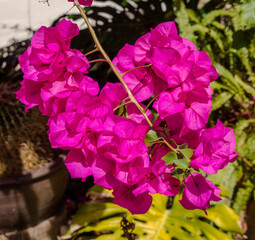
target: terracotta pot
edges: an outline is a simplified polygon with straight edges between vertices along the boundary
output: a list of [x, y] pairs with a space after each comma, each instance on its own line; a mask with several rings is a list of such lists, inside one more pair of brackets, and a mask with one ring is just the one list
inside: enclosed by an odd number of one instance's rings
[[11, 178], [0, 178], [0, 231], [6, 232], [24, 229], [30, 226], [33, 226], [55, 214], [63, 202], [63, 198], [69, 179], [69, 175], [62, 158], [29, 173]]

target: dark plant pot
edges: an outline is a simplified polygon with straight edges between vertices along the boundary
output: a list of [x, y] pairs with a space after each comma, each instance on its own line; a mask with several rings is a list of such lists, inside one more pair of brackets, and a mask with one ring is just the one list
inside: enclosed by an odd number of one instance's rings
[[39, 169], [32, 171], [29, 173], [11, 178], [0, 178], [0, 230], [3, 232], [9, 232], [15, 230], [21, 230], [31, 226], [33, 226], [52, 216], [56, 213], [63, 203], [63, 198], [69, 179], [69, 175], [62, 158], [48, 164]]
[[248, 202], [247, 213], [247, 222], [248, 228], [247, 235], [249, 240], [255, 240], [255, 201], [253, 198]]

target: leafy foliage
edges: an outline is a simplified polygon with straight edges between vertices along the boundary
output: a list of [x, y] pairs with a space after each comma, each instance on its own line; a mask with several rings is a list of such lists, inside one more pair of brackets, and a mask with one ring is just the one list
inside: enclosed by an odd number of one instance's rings
[[[230, 233], [242, 233], [237, 223], [238, 218], [232, 209], [225, 205], [217, 205], [208, 209], [208, 216], [199, 210], [190, 211], [183, 208], [178, 201], [181, 196], [175, 198], [170, 208], [167, 207], [169, 204], [167, 196], [157, 194], [153, 196], [153, 203], [151, 208], [146, 214], [140, 215], [131, 215], [127, 210], [109, 202], [97, 202], [90, 205], [86, 204], [81, 207], [73, 218], [68, 234], [72, 236], [72, 239], [98, 239], [102, 240], [113, 239], [124, 239], [123, 231], [120, 227], [123, 215], [127, 215], [127, 219], [130, 223], [134, 223], [134, 227], [132, 234], [140, 239], [162, 240], [169, 239], [193, 239], [199, 240], [206, 239], [213, 240], [219, 239], [230, 240], [232, 238]], [[105, 195], [108, 190], [103, 190]]]
[[[187, 1], [181, 0], [169, 1], [165, 0], [153, 1], [139, 0], [141, 1], [121, 0], [104, 1], [98, 0], [93, 10], [88, 9], [87, 14], [95, 23], [95, 29], [102, 44], [113, 58], [126, 41], [131, 44], [142, 34], [148, 31], [149, 27], [155, 27], [159, 22], [176, 20], [181, 36], [190, 39], [199, 49], [207, 52], [220, 75], [219, 79], [211, 84], [214, 91], [213, 102], [210, 124], [214, 125], [218, 117], [231, 127], [235, 128], [237, 144], [238, 161], [234, 164], [229, 166], [215, 175], [208, 178], [222, 188], [222, 194], [225, 198], [224, 203], [234, 208], [239, 215], [249, 199], [254, 199], [255, 179], [255, 152], [254, 148], [255, 140], [255, 99], [255, 19], [254, 15], [255, 1], [251, 0], [245, 1], [234, 0], [230, 1], [201, 1], [193, 0]], [[93, 48], [86, 29], [74, 42], [77, 48], [89, 50]], [[93, 69], [102, 68], [101, 74], [98, 78], [112, 80], [113, 76], [109, 74], [109, 68], [95, 64]], [[165, 161], [169, 162], [178, 160], [177, 156], [171, 153], [165, 156]], [[152, 132], [148, 139], [148, 143], [156, 140], [157, 136]], [[74, 20], [78, 19], [79, 15], [68, 15]], [[159, 211], [154, 205], [151, 211]], [[217, 205], [209, 211], [217, 210]], [[114, 220], [120, 223], [120, 217]], [[113, 207], [108, 202], [106, 207]], [[175, 212], [171, 208], [169, 214]], [[199, 235], [196, 239], [201, 239]], [[193, 239], [189, 237], [185, 239]]]
[[204, 7], [199, 9], [197, 4], [188, 4], [183, 1], [176, 1], [177, 13], [176, 12], [177, 20], [181, 34], [194, 42], [201, 50], [205, 50], [211, 58], [220, 76], [219, 79], [211, 84], [214, 91], [213, 107], [211, 115], [211, 123], [215, 122], [218, 117], [226, 123], [235, 128], [235, 133], [237, 144], [238, 162], [221, 171], [216, 175], [208, 177], [210, 180], [219, 185], [225, 195], [225, 203], [233, 207], [238, 214], [240, 214], [249, 200], [253, 199], [255, 186], [254, 175], [255, 166], [254, 141], [255, 137], [254, 133], [255, 109], [254, 99], [255, 95], [255, 63], [254, 59], [255, 55], [255, 43], [254, 39], [255, 33], [255, 21], [254, 17], [255, 1], [233, 1], [227, 2], [209, 1]]

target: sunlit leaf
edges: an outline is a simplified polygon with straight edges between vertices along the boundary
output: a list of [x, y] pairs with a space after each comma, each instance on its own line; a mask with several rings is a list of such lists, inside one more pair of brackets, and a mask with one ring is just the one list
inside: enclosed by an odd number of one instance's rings
[[190, 159], [193, 154], [193, 150], [191, 149], [186, 148], [184, 149], [179, 149], [177, 150], [183, 154], [183, 155], [187, 160]]
[[187, 160], [185, 159], [176, 159], [178, 160], [174, 160], [174, 163], [179, 167], [184, 168], [182, 169], [187, 169], [189, 166], [189, 164]]
[[150, 130], [146, 135], [145, 140], [145, 144], [149, 144], [150, 143], [158, 140], [160, 138], [158, 137], [156, 132], [152, 130]]
[[[238, 217], [232, 209], [224, 205], [217, 205], [208, 209], [208, 215], [205, 215], [203, 211], [199, 210], [194, 210], [192, 211], [184, 209], [179, 202], [180, 197], [179, 195], [175, 197], [172, 207], [169, 210], [167, 207], [168, 197], [163, 195], [155, 194], [153, 197], [153, 203], [151, 208], [146, 214], [136, 215], [132, 215], [122, 208], [112, 203], [108, 203], [105, 205], [101, 203], [95, 203], [83, 206], [74, 217], [71, 227], [74, 225], [80, 224], [80, 229], [71, 232], [72, 236], [80, 236], [79, 239], [115, 240], [124, 239], [123, 232], [121, 229], [120, 224], [123, 214], [127, 214], [127, 219], [135, 224], [135, 228], [133, 233], [143, 240], [160, 240], [173, 239], [182, 240], [186, 239], [197, 240], [205, 240], [203, 239], [214, 240], [218, 239], [227, 240], [232, 240], [229, 234], [232, 233], [242, 233], [238, 225]], [[95, 235], [91, 235], [88, 239], [87, 234], [95, 231]], [[92, 213], [95, 209], [96, 213]], [[215, 224], [217, 228], [213, 227]]]
[[178, 160], [176, 153], [172, 152], [167, 153], [164, 157], [161, 158], [165, 161], [165, 162], [167, 166], [174, 163], [174, 161]]

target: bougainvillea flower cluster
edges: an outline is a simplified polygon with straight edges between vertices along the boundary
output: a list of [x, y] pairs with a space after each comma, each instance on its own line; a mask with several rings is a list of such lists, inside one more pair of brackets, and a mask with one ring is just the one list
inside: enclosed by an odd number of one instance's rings
[[[192, 42], [179, 36], [174, 22], [162, 23], [137, 40], [134, 46], [127, 44], [120, 50], [113, 62], [122, 75], [125, 82], [149, 120], [145, 119], [143, 114], [131, 100], [121, 83], [108, 83], [100, 90], [97, 82], [87, 75], [90, 67], [89, 61], [80, 51], [70, 48], [71, 39], [78, 34], [78, 27], [70, 21], [63, 20], [55, 27], [41, 27], [32, 38], [31, 45], [19, 59], [21, 68], [24, 73], [24, 79], [21, 83], [21, 88], [17, 93], [17, 98], [26, 105], [26, 110], [37, 105], [44, 116], [48, 116], [48, 134], [52, 147], [70, 150], [65, 161], [71, 177], [84, 179], [93, 174], [95, 183], [112, 190], [115, 203], [130, 210], [134, 214], [145, 213], [151, 207], [152, 195], [157, 193], [169, 196], [174, 196], [179, 193], [182, 186], [184, 186], [181, 204], [188, 209], [201, 209], [206, 211], [212, 201], [219, 201], [220, 190], [204, 177], [199, 171], [203, 171], [207, 174], [214, 174], [235, 160], [235, 141], [233, 130], [227, 128], [218, 120], [217, 125], [208, 129], [206, 127], [211, 107], [212, 90], [209, 83], [219, 77], [206, 52], [197, 50]], [[91, 5], [91, 1], [78, 1], [82, 4]]]

